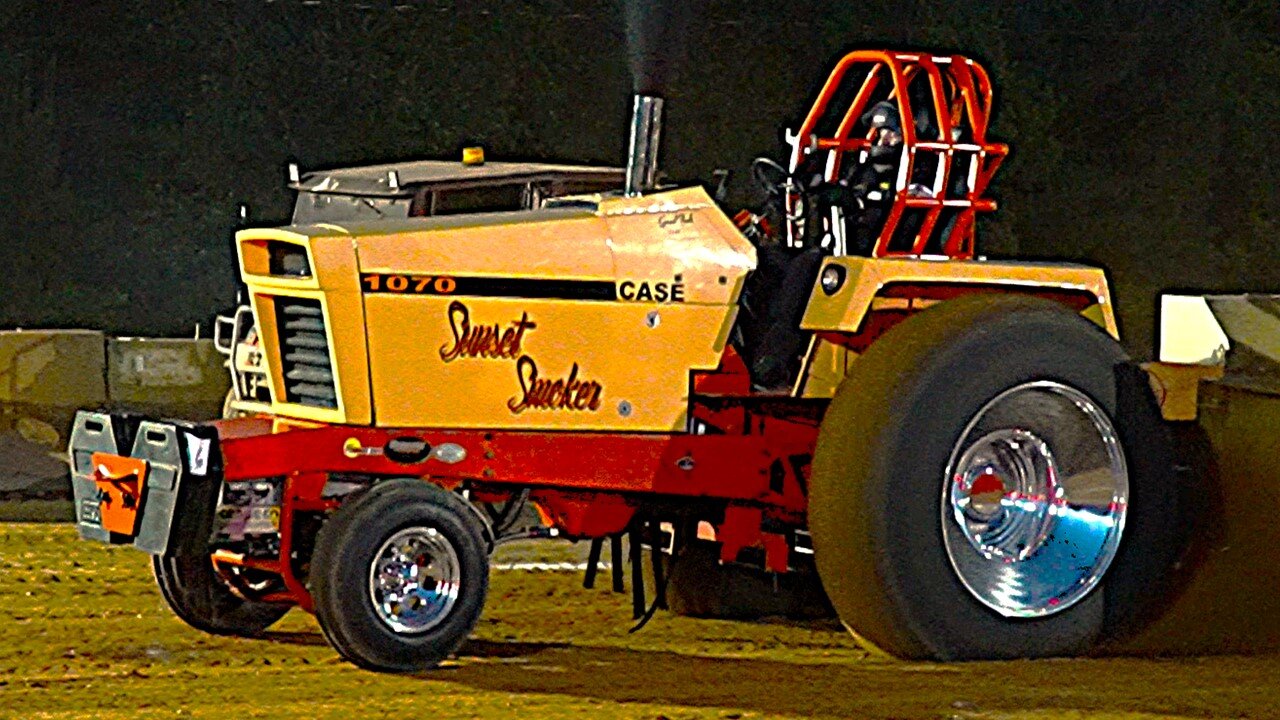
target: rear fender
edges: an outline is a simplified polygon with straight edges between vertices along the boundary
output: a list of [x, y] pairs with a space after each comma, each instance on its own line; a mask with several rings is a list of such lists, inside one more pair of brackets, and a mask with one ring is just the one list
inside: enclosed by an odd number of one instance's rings
[[796, 392], [806, 397], [831, 397], [850, 363], [888, 329], [915, 312], [957, 296], [977, 293], [1024, 294], [1058, 301], [1085, 316], [1117, 340], [1119, 335], [1106, 276], [1101, 269], [1076, 265], [1038, 263], [906, 258], [871, 258], [840, 256], [826, 259], [805, 310], [800, 326], [814, 334]]
[[819, 277], [836, 276], [838, 281], [825, 287], [821, 281], [813, 289], [801, 323], [802, 329], [819, 332], [859, 333], [870, 313], [881, 310], [911, 312], [959, 295], [980, 292], [1027, 294], [1059, 300], [1077, 309], [1118, 340], [1119, 333], [1104, 270], [1080, 265], [974, 260], [871, 258], [840, 256], [826, 259]]

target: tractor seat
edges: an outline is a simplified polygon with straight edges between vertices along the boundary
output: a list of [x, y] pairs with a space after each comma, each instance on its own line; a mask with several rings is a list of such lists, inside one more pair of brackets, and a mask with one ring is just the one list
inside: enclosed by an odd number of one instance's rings
[[735, 346], [747, 365], [753, 385], [761, 391], [790, 389], [798, 375], [811, 334], [800, 329], [800, 323], [825, 254], [820, 248], [792, 249], [772, 245], [759, 248], [757, 269], [749, 276], [739, 301], [740, 312], [732, 335]]

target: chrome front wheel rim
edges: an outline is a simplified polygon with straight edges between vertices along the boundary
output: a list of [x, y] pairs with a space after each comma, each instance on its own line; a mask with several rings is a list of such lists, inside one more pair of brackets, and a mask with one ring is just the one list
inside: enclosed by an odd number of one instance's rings
[[1042, 617], [1061, 612], [1082, 600], [1100, 582], [1118, 550], [1127, 512], [1129, 487], [1127, 470], [1115, 426], [1100, 406], [1083, 392], [1055, 381], [1037, 381], [1012, 387], [985, 404], [974, 416], [952, 449], [943, 484], [941, 514], [944, 544], [950, 565], [965, 588], [981, 603], [1005, 617]]
[[375, 553], [369, 576], [369, 596], [377, 617], [394, 632], [408, 635], [424, 633], [439, 625], [450, 613], [457, 601], [461, 587], [461, 565], [456, 550], [445, 536], [434, 527], [409, 527], [394, 533]]

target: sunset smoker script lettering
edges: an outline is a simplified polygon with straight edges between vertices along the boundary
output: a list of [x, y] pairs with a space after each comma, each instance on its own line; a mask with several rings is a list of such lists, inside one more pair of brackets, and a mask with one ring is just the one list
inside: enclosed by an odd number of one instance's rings
[[502, 323], [472, 325], [470, 311], [463, 302], [455, 300], [448, 307], [446, 313], [453, 338], [439, 349], [440, 358], [447, 363], [460, 359], [514, 359], [520, 394], [508, 400], [507, 407], [513, 413], [518, 414], [530, 409], [584, 411], [596, 411], [600, 408], [603, 389], [602, 383], [579, 378], [580, 367], [574, 361], [566, 378], [547, 378], [540, 375], [536, 360], [522, 352], [525, 333], [538, 327], [525, 312], [504, 327]]

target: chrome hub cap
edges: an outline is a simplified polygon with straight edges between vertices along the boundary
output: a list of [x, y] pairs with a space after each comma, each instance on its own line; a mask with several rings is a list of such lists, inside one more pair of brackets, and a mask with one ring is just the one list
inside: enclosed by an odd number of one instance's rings
[[401, 530], [388, 539], [377, 552], [370, 571], [369, 592], [377, 617], [394, 631], [401, 634], [416, 634], [428, 631], [445, 619], [457, 601], [461, 583], [460, 563], [456, 552], [445, 536], [432, 527], [412, 527]]
[[950, 564], [968, 591], [983, 604], [1006, 617], [1039, 617], [1061, 612], [1082, 599], [1097, 585], [1118, 550], [1127, 509], [1128, 475], [1115, 428], [1103, 410], [1086, 394], [1058, 382], [1040, 381], [1012, 387], [983, 406], [963, 432], [951, 454], [943, 487], [941, 513], [944, 543]]

